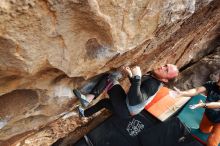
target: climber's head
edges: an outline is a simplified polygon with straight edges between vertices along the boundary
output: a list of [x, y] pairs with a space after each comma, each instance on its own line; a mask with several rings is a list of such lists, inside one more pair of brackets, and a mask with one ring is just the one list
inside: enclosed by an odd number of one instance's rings
[[176, 65], [171, 64], [167, 64], [165, 65], [160, 67], [153, 70], [153, 75], [158, 79], [164, 82], [168, 82], [169, 80], [174, 78], [178, 76], [179, 72], [179, 71]]

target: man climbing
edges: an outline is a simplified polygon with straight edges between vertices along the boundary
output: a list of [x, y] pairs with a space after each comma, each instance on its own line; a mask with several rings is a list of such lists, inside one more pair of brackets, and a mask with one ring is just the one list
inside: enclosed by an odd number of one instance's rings
[[[174, 78], [178, 75], [178, 70], [176, 66], [171, 64], [166, 65], [155, 69], [148, 74], [142, 76], [142, 74], [139, 66], [135, 66], [135, 67], [131, 69], [128, 67], [124, 67], [124, 71], [128, 74], [131, 84], [130, 88], [127, 94], [115, 79], [111, 78], [110, 77], [107, 81], [105, 76], [97, 85], [98, 89], [93, 90], [92, 93], [86, 96], [80, 93], [77, 89], [73, 90], [74, 94], [79, 98], [85, 102], [87, 98], [92, 96], [96, 97], [106, 88], [110, 99], [103, 99], [93, 106], [85, 110], [79, 107], [79, 111], [80, 115], [86, 117], [90, 116], [103, 108], [110, 110], [114, 114], [122, 118], [128, 118], [139, 113], [143, 110], [147, 103], [151, 101], [157, 92], [163, 85], [163, 84]], [[104, 83], [109, 83], [101, 88], [100, 84]]]
[[200, 124], [200, 130], [204, 133], [210, 133], [209, 138], [208, 136], [207, 146], [218, 146], [218, 145], [220, 142], [220, 75], [219, 73], [219, 78], [217, 82], [214, 82], [210, 81], [206, 83], [202, 86], [184, 91], [181, 91], [177, 89], [175, 90], [180, 93], [178, 94], [181, 96], [194, 96], [200, 93], [206, 92], [207, 98], [206, 97], [206, 102], [204, 103], [201, 101], [197, 104], [190, 106], [191, 109], [200, 108], [205, 108], [205, 111], [202, 120]]

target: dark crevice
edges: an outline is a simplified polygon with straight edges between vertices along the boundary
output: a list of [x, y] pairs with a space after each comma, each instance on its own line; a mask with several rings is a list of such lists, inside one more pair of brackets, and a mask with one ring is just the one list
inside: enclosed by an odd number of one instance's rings
[[195, 64], [197, 63], [195, 62], [190, 61], [190, 62], [179, 69], [180, 73], [181, 72]]
[[212, 50], [206, 54], [206, 55], [201, 58], [197, 60], [192, 60], [187, 64], [181, 67], [179, 70], [181, 72], [188, 68], [192, 66], [204, 58], [215, 53], [217, 51], [214, 49]]
[[[219, 25], [215, 31], [216, 33], [217, 34], [215, 38], [211, 41], [210, 42], [206, 49], [205, 50], [207, 51], [204, 51], [198, 52], [197, 56], [201, 56], [197, 59], [193, 59], [187, 64], [183, 66], [179, 69], [180, 71], [181, 72], [186, 69], [198, 62], [207, 56], [208, 56], [215, 53], [216, 51], [217, 53], [220, 49], [219, 46], [220, 48], [220, 27]], [[190, 43], [189, 44], [190, 46]]]

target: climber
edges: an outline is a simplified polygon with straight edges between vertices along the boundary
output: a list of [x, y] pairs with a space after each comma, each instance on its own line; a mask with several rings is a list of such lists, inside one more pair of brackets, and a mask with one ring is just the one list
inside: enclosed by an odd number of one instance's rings
[[220, 142], [220, 75], [219, 73], [219, 78], [217, 82], [209, 81], [202, 86], [184, 91], [180, 91], [179, 89], [175, 88], [177, 92], [178, 92], [180, 96], [189, 96], [191, 97], [196, 95], [200, 93], [206, 92], [207, 98], [206, 97], [206, 101], [204, 104], [201, 100], [198, 104], [192, 105], [189, 107], [192, 109], [201, 108], [205, 108], [205, 111], [203, 115], [202, 121], [201, 121], [199, 129], [204, 133], [210, 133], [210, 134], [207, 141], [207, 146], [218, 146], [218, 145]]
[[[80, 99], [85, 102], [87, 98], [92, 96], [96, 97], [106, 88], [109, 98], [102, 99], [98, 103], [91, 107], [85, 110], [81, 107], [78, 108], [80, 116], [84, 116], [87, 117], [92, 115], [103, 108], [106, 108], [111, 111], [118, 116], [122, 118], [128, 118], [141, 112], [149, 101], [154, 97], [157, 92], [163, 85], [163, 84], [174, 78], [178, 75], [178, 70], [176, 66], [171, 64], [167, 64], [152, 71], [147, 74], [142, 76], [141, 70], [139, 66], [135, 66], [135, 67], [131, 69], [128, 67], [123, 68], [124, 71], [129, 77], [131, 84], [130, 88], [127, 95], [117, 80], [107, 75], [100, 81], [96, 87], [99, 87], [93, 90], [91, 94], [85, 95], [82, 94], [76, 89], [73, 90], [74, 94]], [[106, 83], [104, 87], [103, 83]], [[100, 84], [102, 84], [102, 88], [101, 88]], [[86, 102], [89, 103], [89, 101]], [[99, 92], [94, 92], [97, 91]]]

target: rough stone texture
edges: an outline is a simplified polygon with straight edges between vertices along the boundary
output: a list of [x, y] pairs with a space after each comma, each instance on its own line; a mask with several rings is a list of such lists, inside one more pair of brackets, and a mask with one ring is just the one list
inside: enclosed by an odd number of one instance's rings
[[[81, 125], [87, 123], [78, 119], [74, 109], [77, 104], [76, 99], [71, 91], [72, 88], [81, 87], [93, 79], [92, 77], [110, 70], [114, 70], [125, 64], [128, 65], [134, 65], [139, 64], [144, 72], [165, 63], [173, 63], [184, 69], [190, 64], [192, 64], [208, 54], [212, 53], [220, 45], [215, 43], [219, 37], [220, 19], [220, 0], [135, 0], [137, 1], [112, 0], [0, 0], [0, 7], [0, 114], [0, 145], [50, 145], [58, 139], [77, 129]], [[71, 118], [57, 119], [67, 115]]]
[[[182, 72], [180, 76], [177, 78], [177, 82], [174, 83], [176, 87], [181, 88], [179, 89], [185, 90], [196, 87], [202, 86], [206, 81], [210, 81], [210, 80], [214, 81], [218, 81], [218, 80], [220, 73], [220, 47], [218, 47], [215, 52], [204, 58], [194, 64], [193, 64]], [[220, 45], [220, 41], [218, 39], [218, 45]]]

